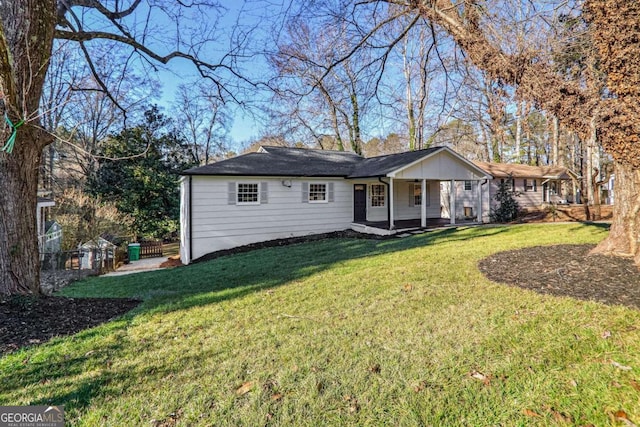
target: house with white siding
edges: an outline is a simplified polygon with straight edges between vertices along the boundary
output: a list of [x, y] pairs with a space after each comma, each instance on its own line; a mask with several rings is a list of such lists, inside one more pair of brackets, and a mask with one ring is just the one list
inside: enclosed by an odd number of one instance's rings
[[[479, 222], [488, 219], [488, 205], [483, 203], [483, 191], [487, 191], [490, 174], [447, 147], [433, 147], [428, 149], [369, 158], [349, 152], [264, 146], [255, 152], [184, 171], [181, 180], [181, 261], [186, 264], [212, 252], [264, 241], [352, 229], [356, 231], [390, 235], [408, 227], [424, 228], [434, 221], [442, 223], [441, 181], [453, 188], [460, 182], [470, 181], [477, 194], [472, 217], [464, 217]], [[456, 212], [458, 201], [452, 191], [448, 202]], [[454, 225], [459, 218], [452, 214], [445, 222]]]

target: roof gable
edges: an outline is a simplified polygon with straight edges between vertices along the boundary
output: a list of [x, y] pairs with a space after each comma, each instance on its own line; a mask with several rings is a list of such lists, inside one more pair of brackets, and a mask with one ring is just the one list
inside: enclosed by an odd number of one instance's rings
[[378, 177], [385, 176], [403, 167], [405, 167], [441, 149], [443, 147], [434, 147], [426, 149], [406, 152], [380, 156], [363, 159], [349, 176], [349, 178]]

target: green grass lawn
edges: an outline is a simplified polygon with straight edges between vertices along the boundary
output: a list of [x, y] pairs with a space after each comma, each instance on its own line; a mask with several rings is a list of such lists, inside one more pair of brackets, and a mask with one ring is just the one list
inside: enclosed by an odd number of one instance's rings
[[65, 289], [63, 295], [77, 297], [137, 297], [145, 303], [123, 319], [0, 358], [0, 405], [64, 404], [71, 425], [222, 425], [245, 426], [280, 425], [408, 425], [615, 425], [615, 413], [622, 410], [634, 423], [640, 421], [640, 313], [632, 309], [542, 295], [488, 281], [477, 271], [477, 261], [495, 252], [534, 245], [599, 242], [607, 234], [603, 227], [577, 224], [524, 225], [520, 226], [447, 229], [408, 238], [382, 241], [355, 239], [331, 240], [260, 250], [182, 268], [111, 278], [92, 278]]

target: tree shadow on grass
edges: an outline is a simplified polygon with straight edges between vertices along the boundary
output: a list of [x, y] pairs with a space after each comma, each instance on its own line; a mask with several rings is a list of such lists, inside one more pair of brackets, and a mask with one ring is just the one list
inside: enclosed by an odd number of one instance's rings
[[[331, 239], [263, 249], [226, 256], [188, 266], [127, 276], [91, 279], [88, 283], [76, 285], [80, 293], [84, 292], [88, 296], [125, 296], [145, 301], [137, 311], [147, 313], [169, 312], [241, 298], [253, 293], [301, 280], [326, 270], [337, 264], [352, 260], [419, 248], [441, 243], [463, 241], [496, 235], [506, 231], [506, 227], [474, 227], [461, 229], [445, 228], [410, 237], [379, 240], [369, 239]], [[81, 296], [75, 293], [71, 296]]]
[[[33, 400], [30, 404], [63, 404], [78, 412], [89, 406], [96, 396], [111, 393], [110, 387], [114, 387], [113, 393], [135, 385], [139, 377], [149, 375], [148, 367], [138, 366], [138, 371], [122, 368], [115, 370], [108, 367], [109, 359], [126, 357], [127, 342], [113, 335], [125, 331], [139, 315], [165, 313], [218, 303], [244, 297], [253, 293], [298, 281], [350, 260], [421, 248], [439, 243], [461, 241], [497, 235], [506, 231], [505, 227], [446, 228], [409, 237], [383, 240], [357, 239], [333, 239], [258, 250], [224, 257], [190, 266], [127, 276], [94, 278], [75, 284], [63, 292], [69, 297], [125, 297], [143, 299], [144, 303], [114, 323], [99, 326], [67, 338], [5, 356], [0, 375], [0, 397], [27, 387], [45, 387], [50, 382], [60, 386], [58, 392]], [[175, 368], [165, 365], [154, 367], [153, 376], [168, 374]], [[70, 345], [68, 340], [78, 341], [78, 346]], [[87, 376], [86, 372], [95, 372], [95, 376]], [[101, 341], [101, 336], [114, 338]]]

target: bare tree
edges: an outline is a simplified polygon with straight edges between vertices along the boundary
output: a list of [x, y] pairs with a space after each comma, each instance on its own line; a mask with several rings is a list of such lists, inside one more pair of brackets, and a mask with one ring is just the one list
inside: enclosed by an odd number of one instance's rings
[[[531, 99], [558, 118], [568, 126], [588, 136], [592, 116], [596, 118], [596, 130], [604, 147], [614, 158], [616, 165], [616, 203], [614, 209], [614, 219], [609, 237], [598, 246], [597, 251], [634, 256], [636, 263], [640, 265], [640, 223], [637, 219], [640, 208], [640, 107], [640, 75], [636, 72], [640, 65], [640, 54], [637, 41], [640, 32], [637, 22], [640, 12], [640, 5], [635, 2], [608, 2], [586, 1], [583, 7], [591, 36], [596, 47], [597, 59], [606, 78], [607, 91], [611, 96], [604, 96], [580, 81], [565, 79], [554, 67], [550, 58], [536, 49], [510, 51], [501, 46], [488, 31], [493, 28], [488, 21], [491, 17], [482, 13], [487, 9], [472, 1], [457, 4], [451, 1], [436, 0], [428, 2], [412, 2], [406, 6], [415, 8], [416, 12], [447, 30], [475, 64], [486, 71], [496, 79], [517, 87], [519, 95], [524, 99]], [[544, 15], [542, 8], [537, 14]]]
[[[473, 64], [485, 72], [490, 81], [515, 89], [515, 99], [531, 101], [538, 108], [559, 119], [562, 125], [587, 139], [594, 119], [596, 134], [605, 150], [613, 157], [616, 170], [614, 219], [609, 237], [598, 246], [596, 251], [633, 256], [640, 266], [640, 223], [637, 219], [640, 209], [640, 92], [640, 48], [637, 42], [640, 32], [637, 22], [640, 17], [640, 6], [637, 2], [587, 1], [553, 1], [535, 2], [514, 0], [466, 1], [442, 0], [365, 0], [348, 4], [355, 10], [345, 16], [360, 17], [359, 34], [326, 68], [323, 78], [362, 49], [371, 47], [389, 27], [381, 12], [386, 6], [401, 10], [397, 16], [414, 16], [393, 41], [376, 47], [377, 51], [392, 50], [408, 33], [414, 23], [423, 18], [446, 31]], [[558, 32], [559, 25], [567, 16], [580, 18], [594, 48], [583, 53], [587, 65], [578, 77], [573, 78], [558, 67], [554, 55], [576, 40]], [[605, 85], [605, 91], [598, 84], [601, 78]]]
[[[58, 195], [70, 186], [81, 187], [89, 176], [95, 172], [96, 164], [96, 156], [102, 142], [111, 133], [121, 131], [126, 125], [121, 109], [125, 110], [130, 120], [142, 115], [152, 98], [151, 94], [157, 88], [155, 82], [146, 75], [144, 79], [138, 70], [130, 64], [132, 57], [122, 53], [110, 43], [105, 46], [96, 46], [90, 51], [95, 59], [95, 69], [102, 83], [108, 89], [108, 93], [104, 92], [89, 68], [72, 48], [72, 42], [63, 41], [58, 49], [54, 50], [45, 85], [41, 104], [42, 116], [46, 129], [55, 136], [55, 141], [46, 148], [47, 159], [42, 168], [49, 189]], [[112, 100], [116, 100], [118, 104], [114, 104]]]
[[[212, 80], [220, 94], [232, 96], [225, 84], [230, 76], [236, 78], [232, 52], [214, 60], [201, 55], [214, 51], [208, 48], [216, 41], [216, 19], [192, 21], [189, 16], [221, 13], [218, 3], [206, 0], [191, 3], [164, 1], [133, 0], [118, 2], [75, 0], [43, 1], [0, 1], [0, 112], [9, 124], [0, 131], [0, 137], [5, 143], [0, 154], [0, 179], [5, 187], [0, 193], [0, 294], [39, 293], [39, 262], [36, 229], [36, 197], [42, 150], [54, 140], [53, 136], [44, 128], [40, 114], [41, 99], [55, 39], [72, 40], [83, 54], [97, 84], [115, 104], [119, 104], [116, 98], [110, 95], [107, 85], [102, 80], [87, 46], [106, 40], [116, 42], [149, 63], [165, 64], [176, 58], [190, 61], [202, 76]], [[160, 29], [163, 38], [151, 36]]]
[[178, 131], [190, 145], [194, 162], [200, 165], [208, 164], [212, 160], [221, 158], [228, 150], [228, 146], [225, 140], [232, 122], [228, 109], [213, 87], [205, 81], [198, 81], [187, 85], [185, 84], [179, 86], [177, 97], [173, 109], [179, 125]]
[[372, 96], [371, 87], [373, 76], [366, 57], [362, 55], [354, 55], [329, 71], [325, 65], [332, 63], [337, 48], [344, 43], [344, 30], [339, 26], [314, 28], [297, 19], [293, 19], [287, 25], [287, 42], [281, 42], [276, 53], [271, 56], [271, 62], [278, 76], [272, 85], [275, 89], [276, 98], [274, 104], [279, 115], [298, 122], [301, 127], [315, 137], [316, 141], [321, 142], [321, 137], [330, 133], [334, 135], [337, 149], [341, 150], [345, 149], [345, 141], [351, 151], [362, 154], [362, 125], [368, 103]]

